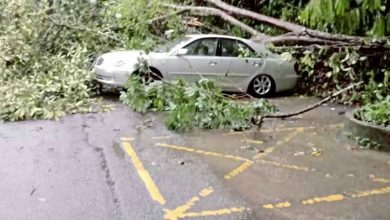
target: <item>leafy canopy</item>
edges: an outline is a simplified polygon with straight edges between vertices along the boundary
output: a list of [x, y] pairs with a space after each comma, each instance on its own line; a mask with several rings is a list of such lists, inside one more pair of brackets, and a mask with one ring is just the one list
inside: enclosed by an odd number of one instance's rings
[[390, 33], [390, 3], [386, 0], [311, 0], [300, 14], [300, 21], [304, 24], [309, 26], [309, 27], [330, 32], [347, 34], [352, 35], [370, 36], [379, 37], [388, 36]]

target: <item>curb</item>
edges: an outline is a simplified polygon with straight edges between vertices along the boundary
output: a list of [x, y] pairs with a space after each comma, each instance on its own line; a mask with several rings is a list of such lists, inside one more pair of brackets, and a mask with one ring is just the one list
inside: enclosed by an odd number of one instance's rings
[[354, 112], [347, 112], [346, 115], [348, 121], [346, 125], [346, 129], [348, 129], [348, 131], [352, 133], [352, 135], [361, 137], [368, 138], [377, 142], [383, 146], [384, 147], [383, 151], [390, 151], [390, 128], [385, 127], [361, 121], [354, 118], [353, 113]]

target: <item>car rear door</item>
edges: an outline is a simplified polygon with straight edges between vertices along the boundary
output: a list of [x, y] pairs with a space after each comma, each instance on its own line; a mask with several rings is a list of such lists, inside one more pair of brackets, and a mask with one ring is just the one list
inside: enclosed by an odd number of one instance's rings
[[183, 48], [187, 50], [187, 53], [183, 55], [175, 55], [171, 56], [169, 63], [169, 71], [168, 69], [169, 78], [182, 78], [189, 81], [195, 82], [201, 79], [202, 77], [211, 79], [216, 80], [216, 84], [218, 85], [218, 77], [225, 74], [228, 68], [228, 63], [223, 63], [217, 55], [218, 45], [218, 38], [202, 38], [194, 41], [183, 47]]
[[[221, 59], [229, 60], [229, 64], [227, 72], [222, 87], [228, 90], [243, 90], [239, 87], [250, 77], [254, 74], [259, 72], [262, 67], [264, 62], [262, 57], [253, 50], [253, 49], [243, 42], [237, 39], [221, 38], [220, 41], [220, 55]], [[246, 92], [245, 90], [241, 92]]]

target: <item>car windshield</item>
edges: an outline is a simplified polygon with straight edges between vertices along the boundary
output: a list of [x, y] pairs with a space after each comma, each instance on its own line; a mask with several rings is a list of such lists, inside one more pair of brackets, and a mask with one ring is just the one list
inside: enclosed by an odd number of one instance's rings
[[168, 52], [174, 47], [182, 43], [191, 39], [190, 37], [186, 36], [182, 37], [181, 37], [174, 40], [158, 46], [154, 51], [155, 52], [161, 53]]

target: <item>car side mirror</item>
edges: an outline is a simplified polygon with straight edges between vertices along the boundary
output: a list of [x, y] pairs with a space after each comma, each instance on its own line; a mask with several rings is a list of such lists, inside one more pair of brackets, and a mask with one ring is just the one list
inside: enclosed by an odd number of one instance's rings
[[188, 49], [184, 48], [180, 49], [176, 52], [177, 57], [178, 56], [180, 56], [187, 55], [188, 51]]

